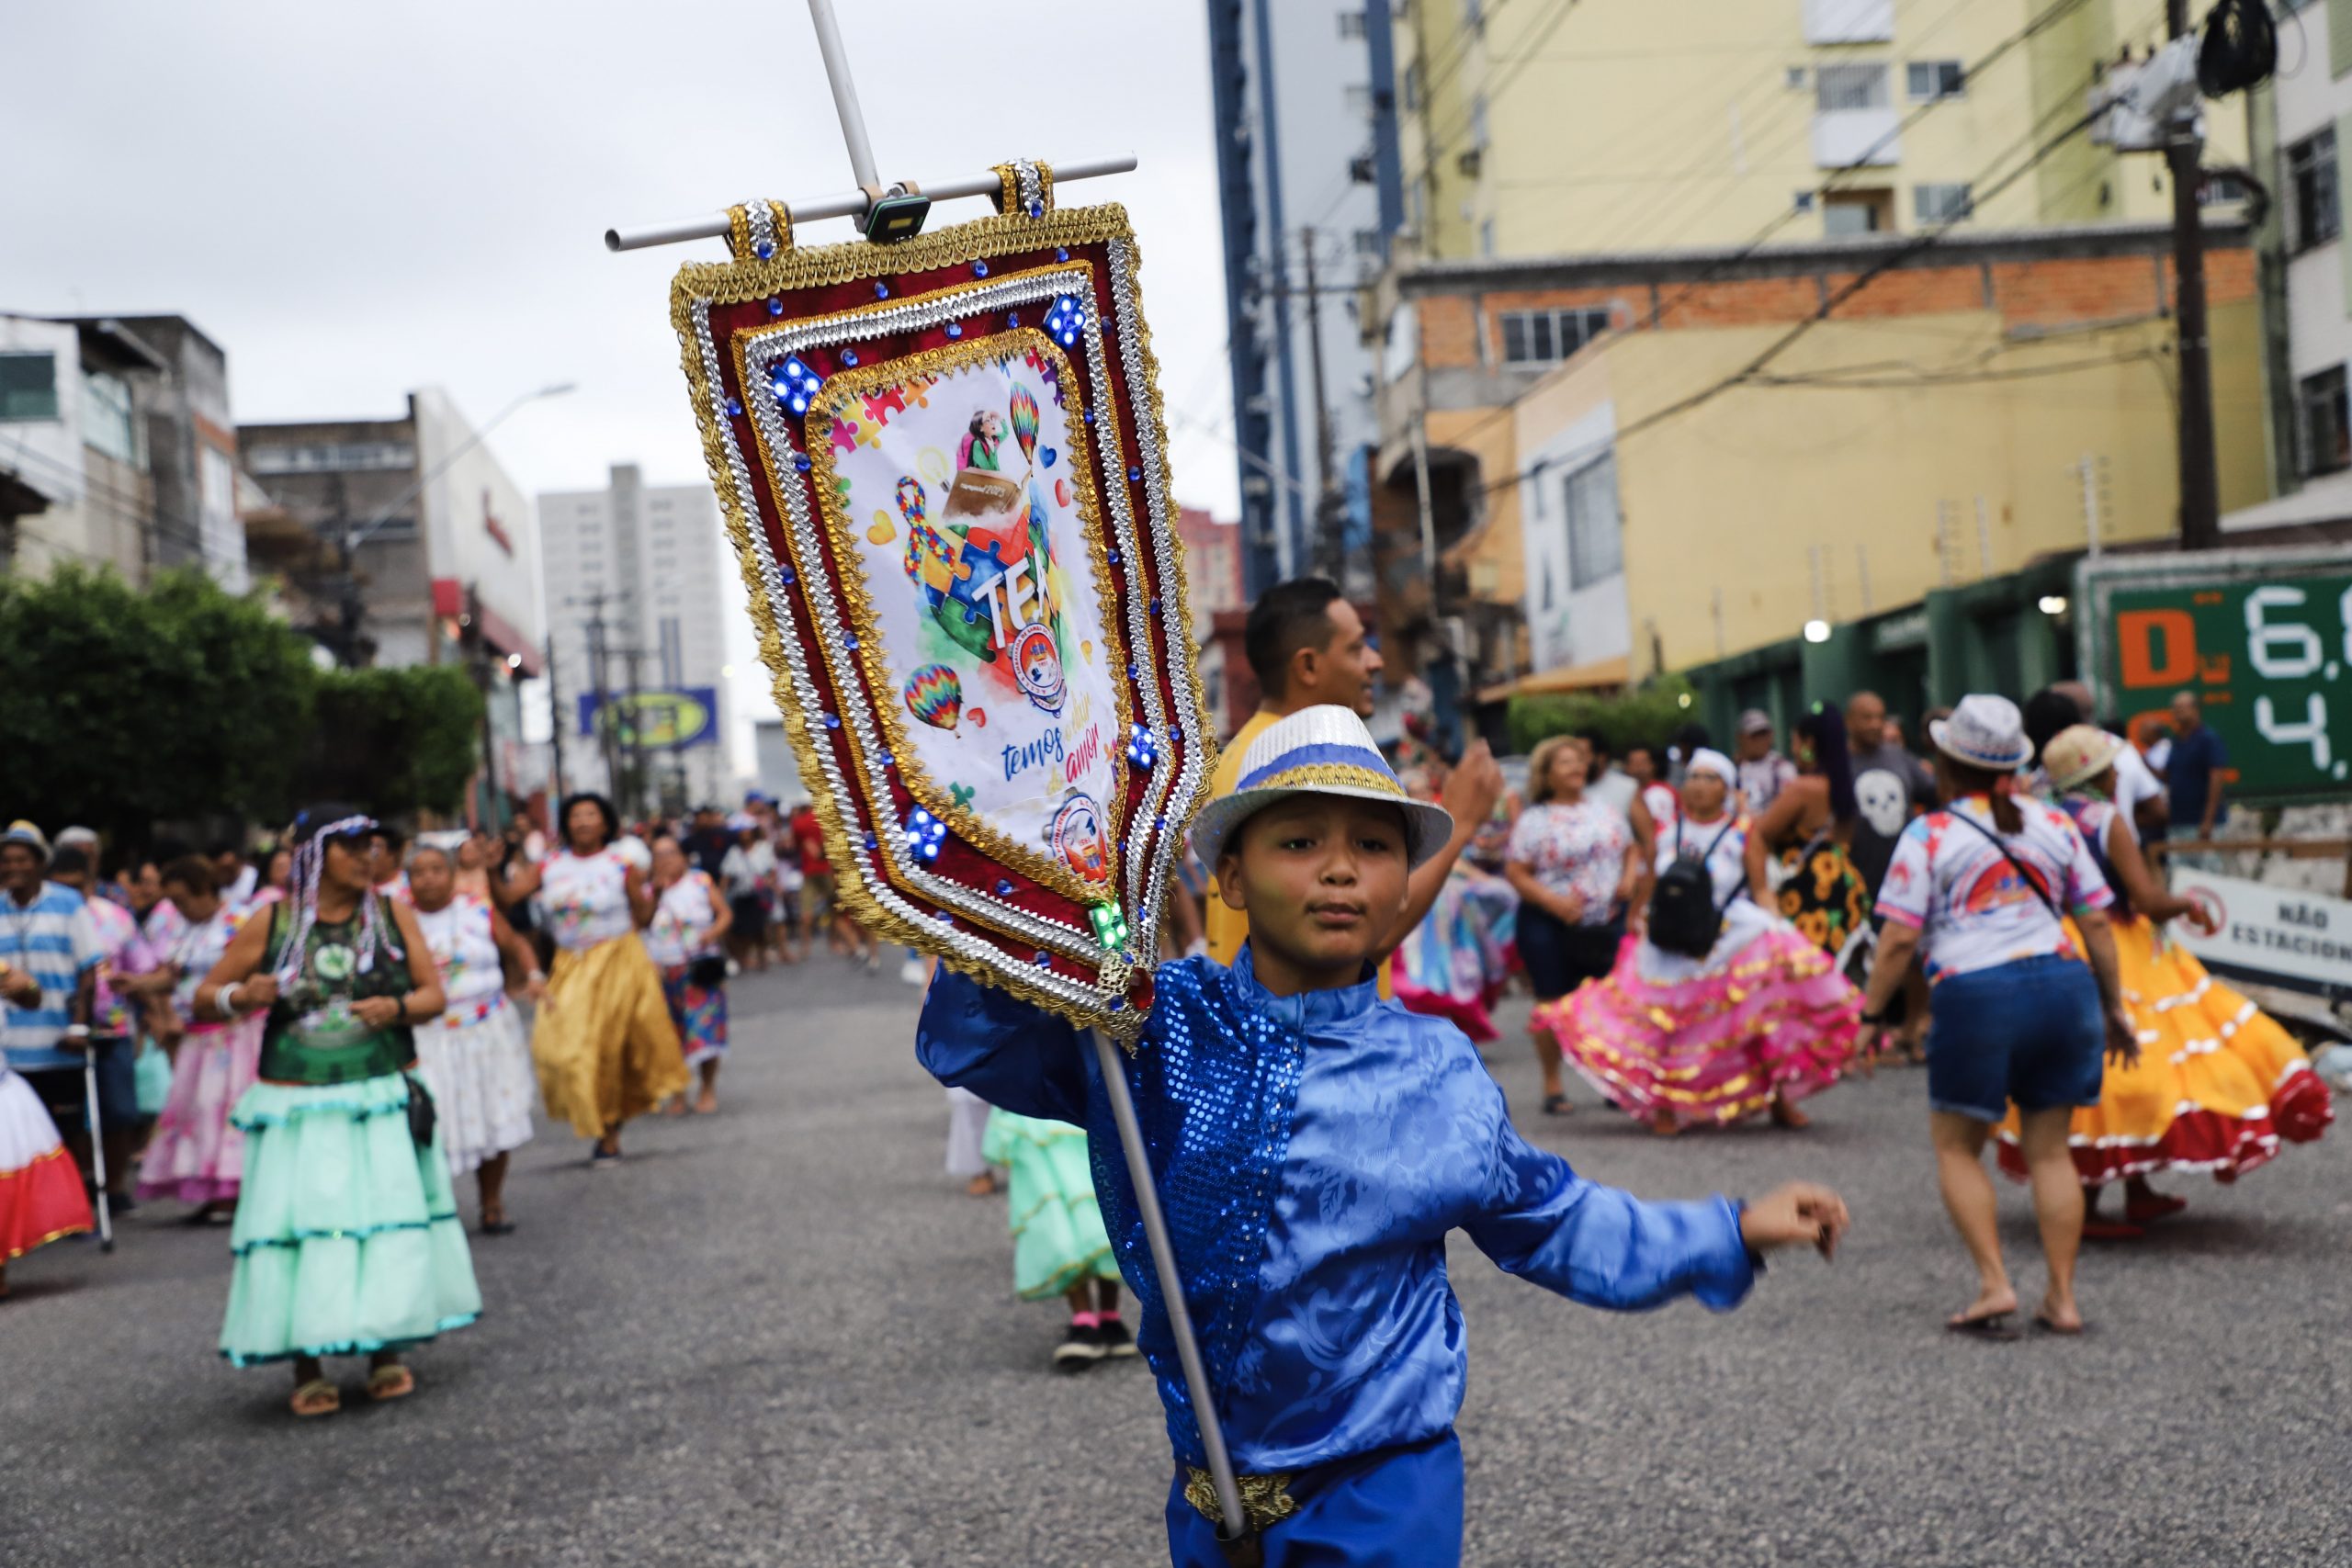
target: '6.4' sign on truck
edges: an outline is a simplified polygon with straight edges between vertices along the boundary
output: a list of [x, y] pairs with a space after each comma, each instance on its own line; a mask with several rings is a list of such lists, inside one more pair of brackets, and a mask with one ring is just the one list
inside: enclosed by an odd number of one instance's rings
[[2188, 689], [2201, 697], [2204, 718], [2226, 744], [2239, 798], [2279, 800], [2352, 794], [2352, 576], [2341, 553], [2329, 557], [2248, 551], [2084, 562], [2080, 570], [2089, 609], [2080, 630], [2090, 643], [2083, 666], [2098, 675], [2106, 705], [2128, 723], [2165, 709], [2174, 693]]

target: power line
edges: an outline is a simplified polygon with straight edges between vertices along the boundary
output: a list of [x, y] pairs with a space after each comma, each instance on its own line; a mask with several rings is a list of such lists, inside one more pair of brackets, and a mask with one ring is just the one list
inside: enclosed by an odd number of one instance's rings
[[[1813, 93], [1794, 93], [1783, 88], [1776, 95], [1785, 109], [1770, 130], [1759, 129], [1758, 145], [1743, 152], [1759, 163], [1778, 154], [1789, 141], [1810, 127], [1812, 116], [1803, 111], [1808, 103], [1817, 105], [1817, 83]], [[1818, 198], [1843, 175], [1867, 166], [1867, 160], [1892, 143], [1903, 130], [1950, 99], [1941, 96], [1927, 99], [1905, 120], [1854, 160], [1833, 169], [1812, 193]], [[1916, 34], [1905, 37], [1905, 51], [1912, 56], [1977, 0], [1958, 0]], [[1660, 248], [1679, 238], [1707, 215], [1710, 206], [1706, 192], [1701, 191], [1688, 212], [1677, 210], [1678, 222], [1650, 244]], [[1962, 66], [1962, 85], [1999, 57], [1997, 49], [1978, 61]], [[1758, 243], [1796, 215], [1793, 201], [1753, 243]], [[1788, 69], [1784, 62], [1775, 66], [1758, 85], [1770, 96], [1772, 74]], [[1661, 212], [1680, 208], [1680, 198], [1673, 198], [1657, 209]], [[1696, 175], [1704, 166], [1693, 164], [1685, 172]], [[2087, 0], [2061, 0], [2064, 5], [2078, 6]]]
[[206, 541], [201, 524], [161, 511], [152, 501], [120, 490], [88, 471], [30, 446], [18, 437], [13, 442], [12, 461], [28, 460], [49, 471], [55, 478], [77, 483], [84, 491], [100, 498], [120, 516], [153, 528], [201, 553]]
[[[1490, 494], [1555, 467], [1563, 467], [1589, 452], [1594, 455], [1617, 448], [1633, 436], [1701, 406], [1732, 388], [1762, 382], [1761, 371], [1815, 326], [1885, 273], [1939, 243], [1965, 219], [1963, 215], [1948, 219], [1884, 255], [1825, 299], [1815, 313], [1802, 320], [1739, 369], [1687, 396], [1614, 430], [1609, 437], [1568, 457], [1542, 463], [1482, 487], [1481, 494]], [[2102, 111], [2093, 110], [2034, 150], [2034, 153], [1987, 188], [1986, 197], [1997, 195], [2097, 121]], [[2016, 151], [2014, 146], [1996, 157], [1987, 169], [1996, 166]]]
[[[1957, 97], [1937, 96], [1918, 106], [1855, 158], [1835, 168], [1811, 193], [1818, 202], [1834, 193], [1841, 180], [1874, 166], [1871, 161], [1927, 116]], [[2086, 4], [2088, 0], [2056, 0], [2053, 5], [1962, 69], [1962, 87], [2001, 59]], [[1793, 202], [1733, 254], [1715, 264], [1652, 315], [1653, 326], [1724, 270], [1747, 259], [1800, 214]]]

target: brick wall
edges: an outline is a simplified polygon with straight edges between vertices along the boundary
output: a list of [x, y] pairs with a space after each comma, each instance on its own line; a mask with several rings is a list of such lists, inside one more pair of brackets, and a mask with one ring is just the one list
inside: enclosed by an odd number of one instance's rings
[[[1432, 294], [1417, 299], [1423, 361], [1430, 369], [1479, 367], [1479, 333], [1487, 334], [1485, 364], [1501, 364], [1499, 314], [1508, 310], [1609, 306], [1620, 326], [1643, 331], [1660, 310], [1664, 329], [1752, 325], [1809, 319], [1860, 274], [1823, 269], [1783, 276], [1690, 283], [1630, 276], [1622, 282], [1581, 288]], [[1947, 266], [1896, 267], [1880, 274], [1835, 310], [1835, 319], [1883, 318], [1997, 309], [2009, 328], [2054, 326], [2149, 317], [2168, 310], [2173, 293], [2173, 271], [2168, 255], [2144, 254], [2096, 257], [2055, 257], [2029, 261], [1968, 261]], [[2239, 244], [2209, 250], [2206, 260], [2210, 303], [2220, 305], [2254, 298], [2256, 265], [2251, 248]]]

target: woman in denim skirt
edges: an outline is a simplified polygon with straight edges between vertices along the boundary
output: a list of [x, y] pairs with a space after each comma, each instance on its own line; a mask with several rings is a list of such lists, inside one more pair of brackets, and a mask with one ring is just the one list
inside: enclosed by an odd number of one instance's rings
[[1885, 923], [1864, 1001], [1863, 1024], [1877, 1028], [1916, 952], [1924, 958], [1933, 1010], [1928, 1042], [1931, 1130], [1943, 1200], [1981, 1277], [1977, 1298], [1947, 1323], [1951, 1331], [2010, 1339], [2018, 1301], [2000, 1256], [1994, 1188], [1981, 1156], [2013, 1101], [2050, 1279], [2033, 1323], [2052, 1334], [2079, 1334], [2083, 1323], [2072, 1284], [2085, 1208], [2067, 1139], [2074, 1110], [2099, 1102], [2103, 1052], [2127, 1064], [2138, 1056], [2133, 1028], [2120, 1000], [2116, 948], [2105, 912], [2114, 898], [2086, 843], [2064, 811], [2013, 791], [2017, 772], [2032, 758], [2017, 705], [1997, 695], [1973, 694], [1931, 727], [1942, 808], [1914, 820], [1901, 836], [1876, 903]]

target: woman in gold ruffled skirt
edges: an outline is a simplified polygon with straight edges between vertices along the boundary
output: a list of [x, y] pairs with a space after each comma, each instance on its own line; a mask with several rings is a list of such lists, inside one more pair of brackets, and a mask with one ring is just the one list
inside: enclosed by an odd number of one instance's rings
[[[2099, 1104], [2075, 1112], [2070, 1139], [2074, 1159], [2094, 1206], [2085, 1235], [2128, 1238], [2186, 1205], [2184, 1200], [2156, 1191], [2147, 1179], [2165, 1170], [2208, 1172], [2225, 1183], [2277, 1156], [2285, 1144], [2316, 1140], [2333, 1120], [2330, 1094], [2293, 1037], [2249, 1000], [2208, 973], [2192, 953], [2165, 940], [2162, 923], [2176, 918], [2203, 920], [2201, 910], [2165, 889], [2141, 855], [2131, 817], [2112, 804], [2113, 761], [2123, 742], [2089, 726], [2076, 726], [2051, 740], [2043, 765], [2119, 897], [2110, 914], [2123, 996], [2138, 1031], [2139, 1060], [2129, 1066], [2108, 1066]], [[2002, 1168], [2014, 1177], [2024, 1176], [2014, 1110], [1998, 1133]], [[2124, 1181], [2127, 1200], [2120, 1219], [2098, 1217], [2095, 1205], [2102, 1186]]]
[[611, 805], [598, 795], [575, 795], [563, 803], [564, 849], [509, 883], [515, 896], [539, 893], [558, 950], [535, 1023], [531, 1048], [548, 1115], [570, 1122], [578, 1135], [597, 1139], [593, 1164], [618, 1160], [622, 1124], [688, 1088], [690, 1077], [654, 964], [637, 932], [651, 919], [654, 902], [637, 867], [612, 846], [618, 826]]

